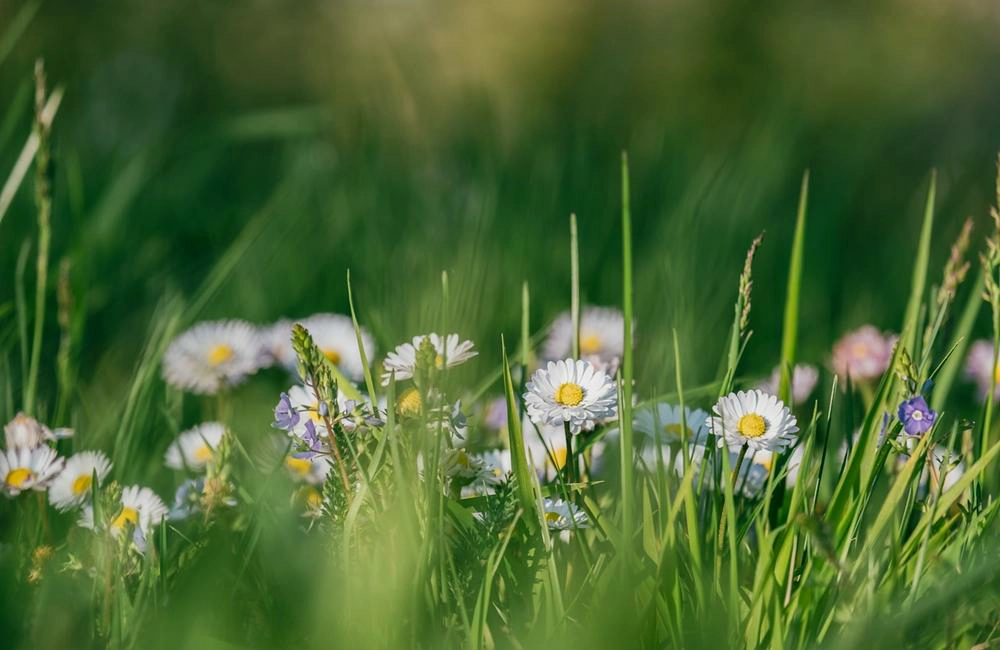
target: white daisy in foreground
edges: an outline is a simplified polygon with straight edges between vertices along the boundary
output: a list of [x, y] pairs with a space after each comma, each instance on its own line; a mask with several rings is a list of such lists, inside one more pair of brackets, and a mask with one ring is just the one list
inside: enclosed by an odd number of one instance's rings
[[13, 497], [29, 489], [40, 491], [45, 490], [51, 481], [63, 469], [64, 459], [58, 457], [54, 449], [45, 445], [31, 449], [23, 448], [9, 449], [0, 453], [0, 477], [3, 481], [2, 489], [8, 497]]
[[[607, 307], [587, 306], [580, 315], [580, 336], [579, 341], [581, 358], [606, 368], [608, 364], [616, 365], [623, 355], [624, 345], [624, 319], [621, 311]], [[542, 349], [542, 358], [546, 360], [556, 360], [570, 357], [572, 353], [573, 325], [571, 314], [568, 310], [559, 315], [553, 323]]]
[[48, 494], [50, 503], [58, 510], [65, 511], [83, 505], [91, 494], [95, 474], [99, 485], [109, 474], [112, 464], [105, 454], [99, 451], [84, 451], [74, 455], [67, 460], [64, 469], [55, 477], [50, 486]]
[[[796, 364], [793, 369], [791, 383], [792, 403], [797, 405], [805, 402], [812, 393], [818, 383], [819, 373], [817, 367], [807, 364]], [[781, 371], [780, 367], [776, 367], [769, 378], [756, 387], [766, 393], [777, 396], [779, 392]]]
[[[133, 532], [133, 541], [140, 552], [145, 552], [147, 539], [153, 528], [161, 523], [169, 511], [164, 503], [150, 488], [141, 486], [128, 486], [123, 489], [120, 501], [121, 507], [109, 524], [109, 529], [113, 536], [117, 537], [130, 527]], [[82, 511], [78, 524], [82, 527], [91, 529], [95, 527], [92, 507], [88, 505]]]
[[172, 469], [186, 469], [199, 470], [212, 460], [214, 452], [224, 437], [226, 430], [225, 425], [217, 422], [205, 422], [181, 433], [177, 438], [168, 448], [165, 454], [165, 465]]
[[586, 361], [567, 359], [561, 361], [549, 362], [546, 367], [535, 372], [526, 386], [524, 398], [528, 415], [535, 424], [561, 425], [568, 422], [571, 433], [592, 429], [597, 422], [614, 416], [616, 412], [616, 388], [614, 382], [609, 376]]
[[35, 419], [20, 411], [11, 421], [4, 426], [5, 442], [8, 449], [22, 448], [33, 449], [40, 446], [45, 442], [73, 436], [73, 429], [59, 428], [52, 430]]
[[561, 531], [577, 528], [586, 528], [590, 526], [590, 518], [585, 511], [573, 504], [560, 499], [556, 500], [546, 498], [543, 505], [544, 519], [549, 529]]
[[257, 329], [249, 323], [237, 320], [202, 322], [178, 336], [167, 349], [163, 361], [163, 376], [165, 381], [178, 388], [198, 394], [213, 394], [226, 387], [236, 385], [258, 370], [266, 359], [262, 352], [260, 336]]
[[383, 363], [385, 371], [382, 376], [382, 385], [388, 385], [394, 372], [396, 380], [402, 380], [412, 377], [415, 373], [417, 353], [425, 339], [429, 340], [436, 353], [435, 365], [438, 370], [454, 367], [470, 359], [478, 354], [474, 349], [474, 344], [470, 340], [461, 341], [458, 334], [450, 334], [443, 338], [435, 333], [425, 335], [415, 336], [410, 343], [401, 344], [388, 354]]
[[795, 442], [798, 430], [796, 418], [784, 403], [776, 397], [759, 390], [733, 392], [719, 399], [713, 409], [716, 416], [711, 419], [710, 431], [718, 437], [718, 446], [728, 445], [730, 449], [739, 448], [746, 444], [751, 451], [781, 451]]

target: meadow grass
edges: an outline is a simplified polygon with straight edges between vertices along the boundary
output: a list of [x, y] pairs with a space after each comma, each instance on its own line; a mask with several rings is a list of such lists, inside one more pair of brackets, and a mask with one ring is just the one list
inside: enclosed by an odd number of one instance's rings
[[[645, 267], [635, 256], [631, 172], [626, 154], [613, 178], [620, 255], [581, 246], [580, 219], [573, 215], [560, 239], [559, 283], [508, 281], [485, 292], [475, 263], [443, 273], [425, 253], [401, 261], [435, 277], [412, 296], [400, 290], [389, 305], [354, 284], [348, 269], [323, 262], [318, 281], [337, 284], [360, 374], [323, 351], [317, 328], [284, 326], [294, 356], [284, 369], [275, 358], [212, 390], [190, 390], [165, 374], [173, 343], [201, 321], [238, 315], [218, 312], [220, 294], [253, 295], [239, 280], [262, 258], [288, 270], [275, 251], [300, 221], [277, 222], [272, 213], [308, 209], [309, 172], [290, 173], [189, 291], [171, 290], [129, 323], [143, 327], [142, 343], [106, 352], [119, 362], [82, 370], [92, 335], [70, 264], [50, 260], [53, 210], [51, 128], [62, 90], [48, 91], [39, 67], [33, 133], [24, 148], [36, 174], [16, 161], [0, 197], [0, 229], [9, 206], [37, 218], [17, 257], [13, 298], [0, 304], [4, 422], [22, 411], [53, 427], [74, 426], [73, 437], [42, 441], [65, 458], [85, 449], [101, 449], [114, 464], [108, 478], [92, 473], [88, 497], [67, 513], [56, 511], [38, 489], [14, 494], [8, 473], [0, 516], [4, 647], [555, 647], [990, 647], [1000, 634], [1000, 550], [996, 520], [995, 353], [980, 412], [966, 419], [967, 401], [953, 389], [981, 310], [991, 312], [993, 350], [1000, 348], [1000, 216], [979, 246], [963, 231], [939, 277], [934, 267], [936, 176], [931, 173], [914, 249], [891, 259], [912, 271], [897, 343], [875, 376], [839, 376], [823, 368], [818, 387], [798, 400], [795, 379], [803, 330], [802, 295], [810, 267], [809, 173], [803, 174], [782, 282], [761, 284], [754, 265], [770, 240], [749, 237], [745, 259], [715, 273], [727, 288], [710, 296], [728, 326], [706, 324], [711, 346], [688, 347], [679, 329], [699, 317], [681, 313], [666, 327], [637, 317], [637, 303], [657, 300], [655, 293], [635, 291]], [[555, 431], [527, 415], [531, 380], [547, 360], [554, 313], [568, 310], [568, 357], [599, 365], [583, 328], [588, 295], [607, 295], [587, 282], [622, 281], [612, 302], [619, 320], [605, 335], [621, 338], [621, 353], [601, 365], [613, 386], [615, 414], [579, 432]], [[794, 444], [760, 462], [750, 447], [717, 446], [722, 430], [689, 420], [735, 390], [754, 388], [763, 370], [745, 362], [754, 345], [778, 351], [776, 396], [793, 410], [799, 427]], [[93, 215], [91, 226], [65, 259], [83, 265], [117, 229], [139, 181], [127, 168]], [[417, 342], [407, 378], [381, 353], [370, 357], [365, 338], [373, 331], [381, 351], [428, 331], [474, 336], [478, 357], [449, 369], [453, 349]], [[123, 485], [150, 485], [169, 506], [185, 484], [193, 499], [161, 523], [130, 522], [120, 501]], [[164, 453], [182, 431], [211, 420], [225, 429], [198, 466], [164, 467]], [[272, 428], [279, 392], [301, 383], [314, 403], [292, 409], [328, 433], [319, 453], [299, 425]], [[920, 395], [930, 402], [934, 426], [915, 434], [899, 406]], [[753, 333], [757, 312], [785, 286], [779, 332]], [[495, 302], [516, 335], [475, 325], [483, 301]], [[318, 482], [301, 481], [291, 469], [318, 459], [325, 467]], [[496, 449], [506, 452], [506, 463], [467, 473]], [[102, 382], [99, 369], [125, 366], [130, 375]], [[9, 198], [31, 187], [34, 209]], [[676, 421], [662, 422], [661, 404], [679, 408]], [[81, 508], [89, 509], [93, 530], [77, 525]], [[516, 233], [503, 252], [518, 261]], [[503, 424], [491, 425], [490, 408], [499, 405]], [[565, 460], [556, 457], [564, 433]]]

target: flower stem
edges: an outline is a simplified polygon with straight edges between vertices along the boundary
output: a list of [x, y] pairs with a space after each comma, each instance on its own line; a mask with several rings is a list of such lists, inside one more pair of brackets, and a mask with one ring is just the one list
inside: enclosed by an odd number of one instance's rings
[[[747, 453], [748, 445], [744, 444], [741, 449], [734, 469], [731, 478], [731, 490], [735, 492], [736, 485], [744, 459]], [[720, 524], [718, 536], [718, 546], [720, 549], [723, 547], [726, 529], [727, 519], [726, 515], [727, 511], [723, 509], [720, 520]]]

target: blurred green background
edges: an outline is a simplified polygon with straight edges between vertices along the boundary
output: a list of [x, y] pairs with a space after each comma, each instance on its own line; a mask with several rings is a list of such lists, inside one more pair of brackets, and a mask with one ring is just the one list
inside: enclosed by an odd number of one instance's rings
[[[196, 318], [242, 317], [257, 322], [346, 309], [345, 270], [351, 268], [362, 321], [377, 334], [381, 351], [437, 324], [442, 269], [451, 274], [453, 328], [476, 341], [485, 354], [471, 375], [482, 376], [498, 357], [499, 334], [517, 335], [521, 282], [532, 287], [532, 327], [538, 329], [569, 303], [568, 214], [579, 214], [583, 292], [590, 303], [620, 304], [619, 155], [624, 148], [631, 157], [640, 360], [644, 390], [669, 387], [669, 330], [679, 327], [691, 383], [708, 380], [717, 367], [744, 252], [754, 234], [767, 231], [757, 264], [749, 368], [766, 373], [777, 358], [789, 243], [801, 173], [812, 170], [803, 298], [801, 357], [822, 364], [836, 335], [863, 322], [899, 328], [930, 168], [939, 169], [938, 220], [932, 261], [935, 277], [964, 216], [977, 216], [976, 245], [986, 233], [1000, 135], [1000, 10], [988, 0], [813, 2], [736, 1], [610, 2], [295, 1], [49, 2], [32, 4], [0, 0], [0, 22], [8, 36], [0, 45], [0, 176], [6, 176], [30, 128], [31, 68], [35, 57], [45, 57], [51, 82], [67, 89], [55, 126], [57, 178], [52, 260], [72, 259], [75, 296], [85, 315], [80, 353], [81, 391], [113, 401], [136, 360], [157, 300], [172, 290], [190, 297], [240, 235], [253, 240], [232, 273]], [[0, 226], [0, 298], [12, 300], [17, 250], [36, 232], [29, 181]]]

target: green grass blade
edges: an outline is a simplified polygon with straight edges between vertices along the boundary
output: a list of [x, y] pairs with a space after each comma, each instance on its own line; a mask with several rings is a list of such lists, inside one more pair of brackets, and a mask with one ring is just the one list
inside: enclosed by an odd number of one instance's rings
[[796, 357], [796, 351], [804, 242], [808, 196], [809, 172], [807, 169], [802, 178], [788, 277], [781, 350], [779, 398], [787, 404], [791, 404], [791, 380]]
[[632, 402], [634, 367], [632, 334], [633, 330], [632, 238], [628, 160], [627, 153], [623, 152], [621, 161], [622, 205], [623, 296], [624, 344], [621, 377], [621, 400], [619, 404], [621, 471], [621, 498], [624, 562], [627, 568], [631, 560], [631, 548], [634, 531], [634, 469], [633, 465], [634, 449], [632, 423]]

